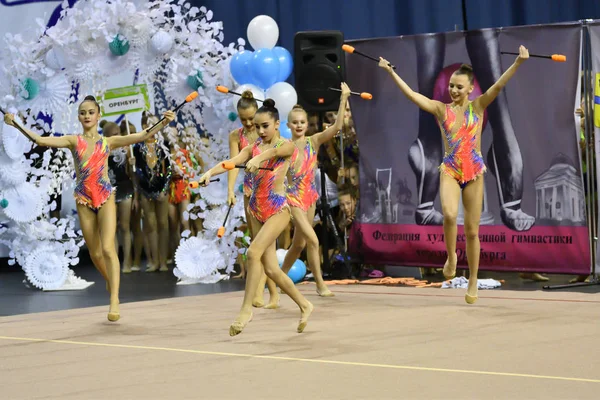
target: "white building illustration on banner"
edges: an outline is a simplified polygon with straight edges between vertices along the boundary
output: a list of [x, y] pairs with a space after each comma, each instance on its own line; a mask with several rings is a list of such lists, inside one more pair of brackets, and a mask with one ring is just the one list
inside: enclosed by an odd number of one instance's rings
[[541, 219], [560, 221], [570, 221], [574, 223], [580, 223], [585, 222], [585, 215], [584, 192], [581, 180], [581, 176], [570, 159], [566, 155], [559, 153], [554, 158], [549, 169], [544, 172], [535, 180], [536, 198], [536, 218]]

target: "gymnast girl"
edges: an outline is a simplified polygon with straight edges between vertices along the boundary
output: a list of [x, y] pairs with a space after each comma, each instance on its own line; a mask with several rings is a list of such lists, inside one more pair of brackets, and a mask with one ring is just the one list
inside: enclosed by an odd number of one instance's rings
[[321, 145], [329, 141], [343, 128], [344, 114], [350, 91], [346, 83], [341, 83], [341, 95], [339, 108], [335, 123], [323, 131], [309, 137], [305, 136], [308, 125], [308, 116], [306, 112], [301, 106], [297, 105], [290, 111], [288, 118], [288, 125], [292, 133], [292, 140], [297, 149], [297, 156], [291, 160], [288, 176], [287, 201], [291, 209], [292, 218], [295, 229], [291, 247], [289, 248], [282, 265], [282, 271], [287, 274], [306, 246], [309, 267], [314, 277], [317, 287], [317, 292], [320, 296], [327, 297], [335, 296], [323, 281], [320, 265], [319, 248], [319, 241], [312, 224], [315, 216], [316, 203], [319, 197], [315, 183], [315, 173], [317, 166], [317, 152]]
[[442, 207], [445, 242], [448, 256], [443, 269], [445, 279], [452, 279], [456, 273], [457, 258], [456, 251], [458, 205], [462, 194], [465, 217], [464, 227], [466, 238], [466, 248], [469, 271], [469, 281], [465, 299], [468, 304], [474, 304], [478, 298], [478, 283], [477, 278], [480, 254], [479, 225], [483, 200], [483, 179], [478, 179], [486, 170], [480, 148], [483, 117], [484, 110], [492, 103], [520, 66], [529, 56], [528, 50], [520, 45], [518, 58], [486, 92], [472, 101], [467, 98], [473, 90], [473, 69], [468, 65], [462, 65], [450, 78], [448, 90], [452, 100], [452, 104], [445, 104], [428, 98], [414, 91], [397, 75], [388, 61], [380, 57], [379, 66], [387, 71], [392, 77], [405, 96], [423, 110], [434, 115], [440, 127], [444, 144], [445, 152], [440, 168], [440, 196]]
[[[98, 123], [100, 119], [100, 108], [94, 96], [86, 96], [78, 110], [78, 117], [84, 132], [80, 135], [67, 135], [60, 137], [42, 137], [26, 128], [21, 132], [37, 145], [56, 148], [68, 148], [72, 151], [76, 175], [76, 185], [74, 192], [82, 232], [93, 263], [107, 282], [107, 288], [110, 293], [110, 302], [108, 320], [114, 322], [120, 319], [119, 300], [119, 288], [120, 280], [119, 261], [115, 247], [116, 219], [115, 194], [108, 176], [108, 158], [111, 150], [131, 145], [151, 138], [158, 131], [176, 118], [174, 112], [168, 110], [164, 115], [166, 119], [153, 129], [126, 136], [103, 137], [98, 132]], [[15, 126], [14, 116], [8, 112], [3, 119], [8, 125]]]
[[241, 333], [252, 317], [252, 302], [259, 287], [261, 260], [266, 273], [285, 293], [289, 295], [300, 308], [301, 316], [297, 329], [298, 334], [303, 332], [314, 307], [299, 291], [288, 276], [279, 268], [276, 252], [276, 240], [290, 220], [290, 209], [287, 200], [284, 182], [290, 163], [290, 159], [297, 150], [292, 142], [281, 138], [279, 134], [279, 114], [272, 99], [266, 99], [254, 115], [254, 124], [260, 139], [253, 144], [242, 149], [238, 155], [224, 163], [217, 164], [200, 178], [199, 184], [207, 186], [211, 177], [226, 172], [225, 165], [239, 165], [247, 162], [245, 168], [251, 174], [251, 190], [248, 207], [252, 229], [256, 234], [246, 254], [248, 262], [244, 299], [240, 312], [228, 331], [232, 337]]
[[[258, 134], [254, 126], [254, 116], [258, 108], [257, 102], [253, 95], [252, 91], [247, 90], [242, 93], [240, 98], [237, 103], [237, 111], [240, 121], [243, 126], [230, 132], [229, 137], [230, 159], [236, 157], [245, 147], [253, 145], [258, 138]], [[249, 223], [251, 216], [248, 211], [248, 207], [251, 191], [251, 173], [245, 170], [243, 184], [244, 208], [245, 212], [251, 239], [255, 236], [252, 229], [252, 224]], [[266, 282], [270, 295], [270, 301], [264, 308], [276, 308], [279, 303], [279, 294], [273, 281], [267, 278], [263, 269], [261, 269], [261, 278], [259, 282], [259, 287], [264, 288]], [[236, 180], [239, 172], [236, 168], [228, 171], [228, 204], [235, 204], [236, 200], [235, 191]], [[253, 300], [253, 306], [259, 308], [264, 306], [264, 289], [260, 289], [256, 291], [256, 296]], [[244, 263], [241, 263], [241, 271], [238, 277], [242, 278], [245, 277]]]

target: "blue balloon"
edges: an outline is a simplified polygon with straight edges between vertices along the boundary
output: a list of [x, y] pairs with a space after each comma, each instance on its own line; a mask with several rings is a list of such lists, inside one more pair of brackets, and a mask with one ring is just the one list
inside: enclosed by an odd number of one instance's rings
[[279, 61], [279, 65], [280, 67], [277, 82], [282, 82], [286, 81], [292, 72], [293, 68], [293, 58], [288, 50], [279, 46], [275, 46], [272, 50]]
[[275, 83], [276, 83], [279, 75], [279, 60], [271, 49], [263, 48], [255, 52], [250, 64], [251, 66], [252, 76], [256, 85], [262, 89], [266, 90]]
[[307, 271], [304, 262], [299, 259], [294, 262], [294, 263], [288, 273], [288, 277], [295, 283], [297, 283], [301, 281], [305, 276]]
[[292, 133], [290, 129], [287, 125], [287, 120], [280, 120], [279, 130], [280, 134], [281, 137], [285, 139], [292, 139]]
[[255, 84], [254, 80], [252, 76], [251, 65], [251, 61], [254, 55], [253, 51], [244, 50], [233, 55], [230, 62], [230, 71], [232, 75], [236, 82], [240, 84]]

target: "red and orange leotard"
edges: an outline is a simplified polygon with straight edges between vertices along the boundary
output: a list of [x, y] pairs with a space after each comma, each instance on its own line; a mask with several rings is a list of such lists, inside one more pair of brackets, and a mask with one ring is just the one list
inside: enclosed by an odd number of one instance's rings
[[317, 153], [310, 138], [305, 138], [305, 143], [303, 151], [302, 150], [295, 152], [291, 160], [288, 176], [287, 198], [288, 204], [292, 207], [296, 207], [306, 212], [311, 206], [315, 204], [319, 197], [315, 184], [315, 173], [317, 165]]
[[[252, 189], [252, 173], [245, 172], [244, 176], [243, 187], [243, 192], [245, 197], [250, 197]], [[238, 133], [239, 137], [239, 150], [240, 152], [246, 147], [250, 145], [247, 137], [243, 134], [244, 128], [240, 128]]]
[[481, 152], [478, 150], [483, 119], [474, 112], [472, 103], [470, 103], [465, 111], [461, 125], [457, 126], [457, 115], [450, 105], [446, 104], [445, 116], [444, 120], [438, 120], [438, 123], [446, 139], [447, 145], [442, 164], [440, 166], [440, 171], [452, 177], [458, 181], [459, 185], [463, 188], [471, 181], [475, 179], [486, 171], [486, 169]]
[[[273, 171], [267, 170], [259, 170], [251, 175], [252, 183], [251, 193], [249, 201], [248, 210], [259, 222], [264, 223], [272, 216], [280, 212], [288, 207], [287, 198], [283, 182], [288, 169], [286, 158], [281, 157], [271, 159], [260, 167], [273, 168]], [[262, 153], [259, 147], [261, 141], [257, 140], [254, 144], [252, 150], [252, 156], [255, 157]], [[288, 141], [280, 138], [273, 148], [278, 148]], [[293, 157], [298, 150], [295, 150]]]
[[102, 137], [98, 139], [90, 156], [84, 161], [84, 156], [88, 146], [87, 142], [81, 136], [77, 136], [77, 144], [74, 153], [75, 165], [77, 178], [74, 192], [74, 196], [77, 203], [82, 204], [96, 211], [105, 203], [113, 192], [113, 188], [110, 182], [107, 165], [110, 152], [106, 138]]
[[[188, 171], [188, 169], [181, 160], [181, 157], [175, 156], [175, 162], [179, 170], [184, 175], [173, 175], [170, 184], [169, 202], [172, 204], [180, 204], [182, 201], [190, 199], [191, 195], [189, 187], [189, 180], [187, 179], [189, 176], [193, 177], [193, 171]], [[193, 165], [188, 150], [184, 149], [180, 149], [184, 156], [188, 166]]]

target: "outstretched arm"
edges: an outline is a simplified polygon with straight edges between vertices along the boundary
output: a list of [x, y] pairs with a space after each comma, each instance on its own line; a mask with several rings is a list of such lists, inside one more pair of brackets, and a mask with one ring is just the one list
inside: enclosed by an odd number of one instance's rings
[[124, 136], [115, 136], [107, 138], [108, 143], [111, 150], [121, 147], [132, 145], [146, 140], [151, 137], [166, 126], [175, 119], [175, 113], [172, 111], [168, 111], [164, 113], [165, 120], [151, 130], [144, 130], [141, 132]]
[[346, 83], [342, 82], [341, 87], [342, 90], [339, 107], [335, 123], [323, 131], [312, 136], [311, 137], [315, 148], [319, 148], [321, 144], [327, 142], [333, 138], [337, 132], [341, 130], [343, 126], [345, 109], [346, 107], [347, 101], [350, 95], [350, 89]]
[[[228, 171], [227, 175], [228, 181], [228, 204], [235, 204], [235, 188], [234, 188], [237, 177], [239, 173], [239, 168], [235, 168]], [[238, 130], [236, 129], [230, 133], [229, 138], [230, 158], [232, 159], [240, 153], [239, 148]]]
[[[208, 184], [211, 177], [221, 174], [227, 171], [223, 166], [223, 163], [218, 163], [218, 164], [202, 175], [202, 176], [199, 180], [199, 185], [205, 186]], [[247, 146], [236, 156], [224, 162], [229, 162], [235, 165], [239, 165], [245, 163], [251, 156], [252, 146]]]
[[519, 55], [515, 61], [489, 89], [483, 94], [473, 101], [475, 108], [482, 112], [484, 110], [494, 101], [504, 87], [513, 76], [519, 67], [525, 60], [529, 58], [529, 52], [522, 44], [519, 49]]
[[260, 164], [273, 158], [286, 157], [290, 157], [293, 153], [295, 149], [295, 146], [293, 142], [287, 142], [279, 147], [270, 149], [263, 152], [259, 155], [251, 159], [246, 165], [246, 170], [250, 172], [256, 172], [260, 166]]
[[421, 109], [434, 115], [441, 117], [444, 111], [444, 105], [440, 102], [429, 98], [411, 89], [404, 81], [393, 69], [388, 61], [380, 57], [379, 66], [387, 71], [392, 77], [397, 85], [408, 99], [417, 105]]
[[50, 147], [55, 148], [66, 148], [70, 147], [74, 144], [72, 136], [52, 137], [41, 136], [32, 131], [28, 129], [24, 128], [14, 121], [14, 114], [6, 113], [4, 117], [4, 121], [6, 124], [14, 127], [30, 140], [36, 144], [40, 146]]

